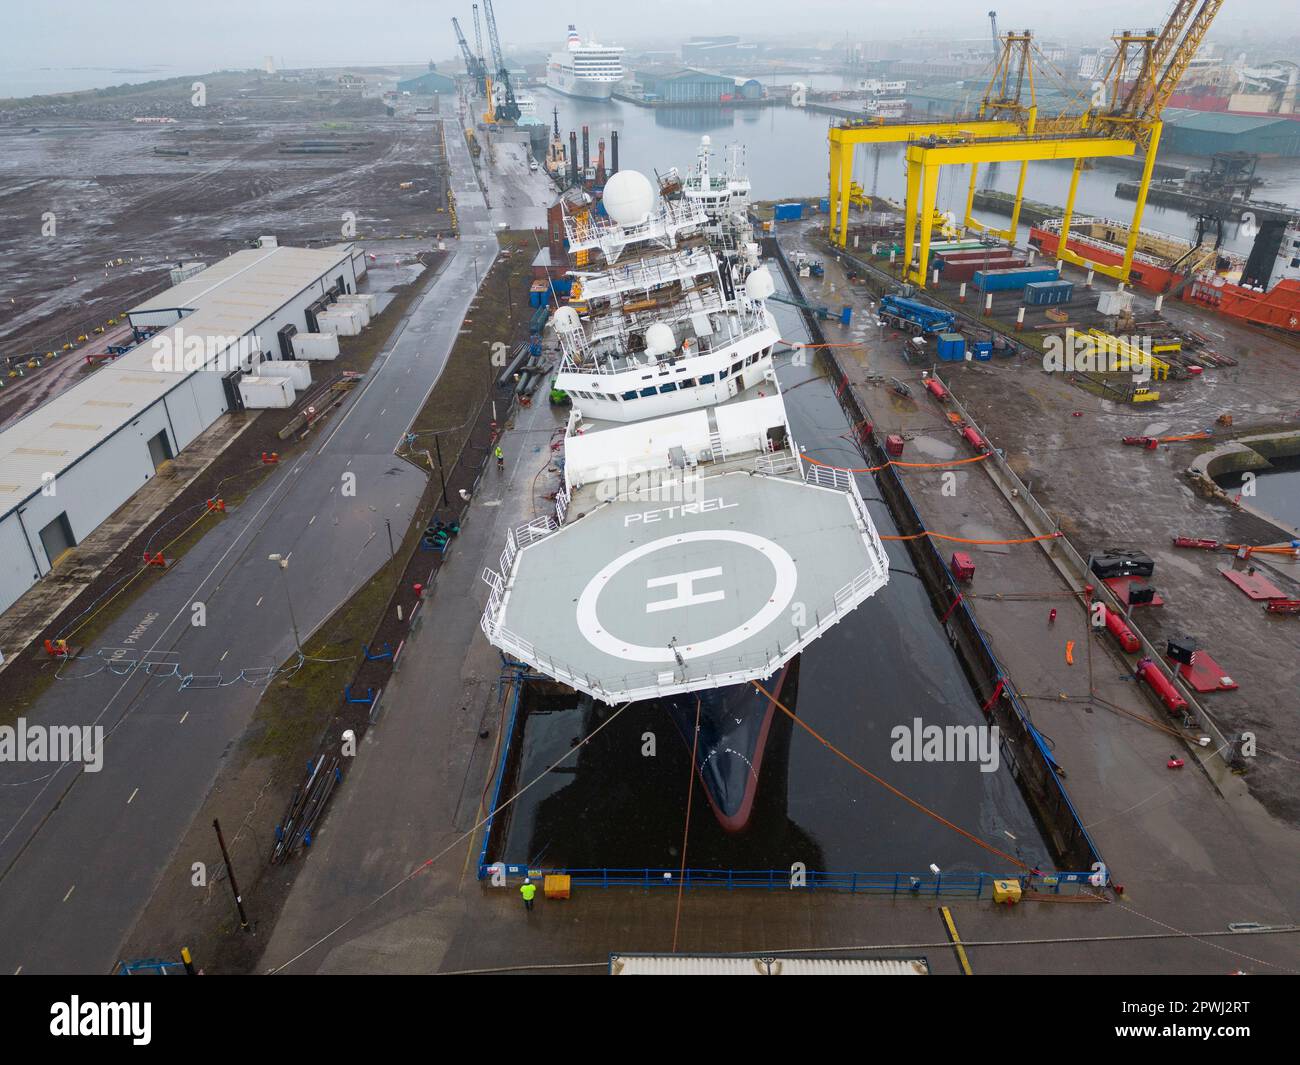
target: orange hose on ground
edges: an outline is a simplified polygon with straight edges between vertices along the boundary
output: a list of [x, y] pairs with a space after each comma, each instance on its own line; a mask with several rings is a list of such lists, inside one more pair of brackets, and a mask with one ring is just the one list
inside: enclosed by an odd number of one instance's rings
[[906, 535], [884, 535], [879, 538], [885, 541], [911, 541], [925, 536], [950, 542], [977, 545], [1017, 545], [1053, 539], [1061, 537], [1063, 533], [1057, 532], [1031, 537], [1015, 539], [979, 539], [961, 538], [933, 532], [928, 530], [919, 533]]
[[884, 469], [889, 466], [895, 466], [913, 468], [941, 468], [962, 465], [986, 460], [990, 455], [986, 453], [976, 456], [947, 462], [925, 463], [909, 462], [890, 460], [879, 466], [860, 468], [852, 468], [840, 467], [811, 458], [806, 455], [802, 456], [803, 460], [809, 464], [842, 472], [857, 473], [874, 473]]
[[1005, 859], [1021, 869], [1029, 869], [1028, 865], [1017, 858], [982, 840], [904, 793], [847, 755], [786, 707], [757, 681], [751, 681], [754, 687], [796, 724], [807, 732], [833, 753], [862, 773], [908, 804], [993, 854]]
[[1073, 653], [1074, 641], [1067, 641], [1066, 645], [1065, 656], [1067, 664], [1072, 666], [1074, 663]]

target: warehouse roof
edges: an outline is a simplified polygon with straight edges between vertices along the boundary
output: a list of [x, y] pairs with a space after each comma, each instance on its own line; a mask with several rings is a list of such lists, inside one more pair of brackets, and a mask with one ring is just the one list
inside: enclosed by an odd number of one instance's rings
[[[50, 474], [58, 476], [199, 370], [181, 367], [160, 369], [156, 356], [160, 348], [152, 341], [143, 343], [51, 399], [0, 432], [0, 516], [6, 516], [40, 490]], [[220, 355], [224, 340], [244, 337], [308, 286], [355, 254], [350, 243], [319, 249], [277, 247], [243, 250], [135, 307], [128, 313], [175, 308], [191, 310], [180, 324], [155, 335], [159, 345], [170, 342], [172, 350], [183, 354], [183, 339], [197, 337], [219, 341], [205, 350], [206, 358]]]

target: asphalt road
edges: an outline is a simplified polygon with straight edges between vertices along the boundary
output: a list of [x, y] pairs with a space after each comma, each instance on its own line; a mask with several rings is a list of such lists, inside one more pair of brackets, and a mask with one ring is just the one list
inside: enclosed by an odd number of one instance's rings
[[[497, 255], [497, 243], [462, 138], [448, 134], [462, 235], [432, 286], [399, 326], [396, 338], [307, 452], [275, 472], [102, 635], [101, 648], [123, 648], [117, 672], [76, 662], [27, 717], [30, 724], [97, 724], [107, 729], [102, 771], [87, 774], [79, 765], [0, 763], [0, 972], [108, 972], [117, 960], [118, 946], [144, 907], [163, 867], [205, 798], [224, 757], [251, 720], [267, 670], [287, 658], [295, 647], [290, 607], [303, 639], [387, 559], [389, 540], [385, 520], [399, 544], [426, 479], [392, 451], [437, 380], [481, 278]], [[195, 674], [196, 683], [182, 691], [178, 676], [152, 675], [134, 661], [166, 663], [152, 667], [151, 674]], [[191, 625], [194, 603], [204, 603], [206, 626]], [[273, 552], [290, 557], [283, 572], [266, 557]], [[355, 474], [355, 495], [344, 495], [345, 475]]]

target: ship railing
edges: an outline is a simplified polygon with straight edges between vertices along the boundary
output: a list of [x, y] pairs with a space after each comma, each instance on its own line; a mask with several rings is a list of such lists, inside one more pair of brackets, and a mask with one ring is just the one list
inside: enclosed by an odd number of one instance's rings
[[693, 248], [688, 251], [660, 259], [630, 263], [605, 272], [582, 276], [582, 296], [588, 302], [628, 291], [646, 291], [684, 279], [715, 271], [717, 267], [716, 258], [708, 249]]
[[804, 476], [807, 483], [844, 492], [849, 492], [854, 488], [853, 476], [843, 469], [809, 463], [804, 467]]
[[[1092, 224], [1098, 224], [1111, 227], [1128, 228], [1130, 224], [1100, 217], [1072, 218], [1070, 240], [1077, 241], [1122, 257], [1126, 254], [1126, 248], [1085, 233], [1074, 232], [1074, 227]], [[1156, 267], [1168, 267], [1168, 262], [1148, 253], [1134, 250], [1133, 261]], [[1176, 237], [1152, 230], [1142, 230], [1149, 236], [1168, 241], [1175, 244], [1186, 244], [1187, 242]], [[1049, 219], [1042, 224], [1042, 228], [1059, 234], [1062, 219]], [[1220, 251], [1226, 256], [1230, 253]]]
[[555, 515], [557, 524], [562, 526], [565, 520], [567, 513], [568, 506], [571, 500], [571, 495], [567, 488], [563, 486], [557, 492], [555, 498]]
[[755, 461], [755, 468], [760, 473], [773, 476], [778, 476], [791, 473], [798, 469], [798, 461], [788, 450], [777, 453], [761, 454]]
[[520, 549], [547, 537], [557, 530], [559, 526], [555, 519], [549, 516], [545, 516], [515, 528], [514, 533]]

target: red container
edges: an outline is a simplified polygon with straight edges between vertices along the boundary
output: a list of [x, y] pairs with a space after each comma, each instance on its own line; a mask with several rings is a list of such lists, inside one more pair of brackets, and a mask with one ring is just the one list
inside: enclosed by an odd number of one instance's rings
[[987, 443], [978, 432], [972, 427], [968, 426], [962, 430], [962, 435], [973, 448], [979, 453], [983, 453], [989, 450]]
[[1006, 257], [963, 261], [948, 263], [941, 269], [939, 276], [941, 282], [953, 283], [970, 282], [975, 272], [986, 269], [993, 270], [1019, 268], [1027, 266], [1027, 262], [1024, 258]]
[[903, 437], [899, 434], [889, 434], [885, 440], [885, 447], [886, 453], [892, 457], [898, 457], [902, 455], [904, 451], [904, 442]]
[[954, 578], [960, 582], [968, 582], [973, 579], [975, 572], [975, 565], [969, 554], [965, 552], [953, 552], [950, 567]]
[[943, 400], [947, 398], [948, 392], [941, 382], [933, 378], [930, 378], [925, 381], [925, 387], [936, 399]]

